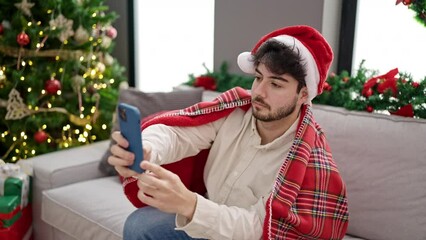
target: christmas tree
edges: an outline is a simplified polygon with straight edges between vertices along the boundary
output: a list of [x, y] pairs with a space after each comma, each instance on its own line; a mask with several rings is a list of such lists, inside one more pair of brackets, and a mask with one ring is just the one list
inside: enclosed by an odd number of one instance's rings
[[126, 80], [123, 75], [124, 69], [110, 54], [114, 46], [114, 39], [117, 35], [117, 30], [111, 25], [118, 16], [113, 12], [109, 12], [103, 0], [0, 0], [0, 158], [7, 162], [11, 162], [58, 150], [82, 145], [109, 138], [112, 122], [112, 118], [117, 102], [119, 85]]

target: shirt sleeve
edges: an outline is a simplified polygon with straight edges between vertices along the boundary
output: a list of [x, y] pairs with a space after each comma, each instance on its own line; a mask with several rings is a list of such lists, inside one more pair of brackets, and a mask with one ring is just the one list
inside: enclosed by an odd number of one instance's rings
[[197, 194], [197, 205], [192, 220], [190, 221], [182, 215], [176, 214], [176, 230], [183, 230], [189, 235], [194, 238], [218, 239], [222, 240], [229, 239], [259, 239], [262, 237], [263, 223], [265, 212], [264, 198], [259, 199], [257, 203], [253, 205], [248, 209], [231, 206], [221, 205], [213, 202]]
[[151, 146], [152, 151], [149, 161], [160, 165], [175, 162], [186, 157], [195, 155], [202, 150], [210, 147], [216, 136], [217, 132], [221, 125], [225, 121], [225, 117], [205, 125], [186, 127], [172, 127], [161, 124], [152, 125], [143, 130], [142, 135], [142, 141], [144, 145], [146, 144]]

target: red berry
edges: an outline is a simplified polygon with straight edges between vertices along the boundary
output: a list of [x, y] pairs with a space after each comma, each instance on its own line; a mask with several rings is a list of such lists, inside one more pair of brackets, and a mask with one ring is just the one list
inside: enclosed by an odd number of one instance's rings
[[371, 106], [367, 106], [366, 108], [367, 112], [373, 112], [374, 108]]

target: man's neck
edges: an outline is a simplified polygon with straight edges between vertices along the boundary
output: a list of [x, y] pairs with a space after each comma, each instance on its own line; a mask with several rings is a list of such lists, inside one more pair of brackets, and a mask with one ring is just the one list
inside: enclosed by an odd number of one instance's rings
[[273, 141], [284, 134], [293, 124], [298, 118], [300, 111], [294, 111], [293, 113], [285, 118], [279, 120], [268, 122], [257, 120], [256, 121], [256, 127], [259, 134], [261, 138], [261, 145], [264, 145], [269, 143]]

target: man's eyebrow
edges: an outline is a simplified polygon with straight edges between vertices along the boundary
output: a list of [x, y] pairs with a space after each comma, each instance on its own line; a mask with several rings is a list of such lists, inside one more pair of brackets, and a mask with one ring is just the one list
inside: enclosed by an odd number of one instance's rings
[[[290, 82], [288, 80], [280, 76], [275, 75], [271, 75], [273, 76], [270, 76], [270, 78], [286, 82]], [[263, 76], [263, 75], [258, 69], [257, 67], [255, 70], [258, 74], [259, 74]]]

